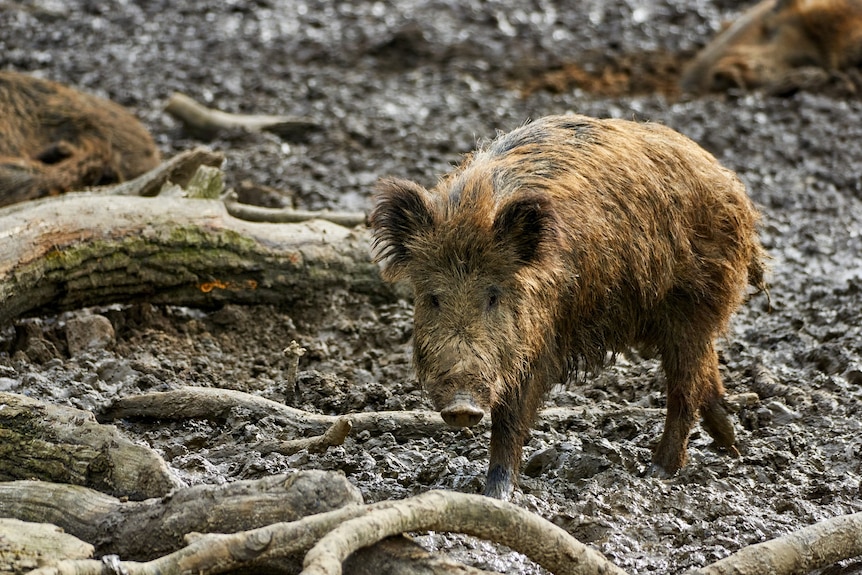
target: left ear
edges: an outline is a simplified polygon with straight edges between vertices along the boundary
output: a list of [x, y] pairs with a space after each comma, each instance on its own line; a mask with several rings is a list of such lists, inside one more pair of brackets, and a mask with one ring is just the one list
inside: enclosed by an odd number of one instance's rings
[[511, 246], [520, 264], [529, 265], [539, 261], [557, 238], [559, 223], [551, 200], [547, 195], [539, 193], [528, 193], [513, 198], [502, 206], [495, 218], [492, 229], [496, 240], [501, 244]]

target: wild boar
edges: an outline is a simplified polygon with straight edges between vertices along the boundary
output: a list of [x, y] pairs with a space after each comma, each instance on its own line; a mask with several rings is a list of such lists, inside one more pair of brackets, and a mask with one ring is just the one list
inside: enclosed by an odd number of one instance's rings
[[387, 281], [407, 280], [414, 288], [414, 361], [417, 377], [445, 421], [454, 426], [475, 426], [488, 410], [492, 418], [486, 495], [507, 499], [514, 486], [524, 444], [546, 391], [577, 373], [595, 372], [618, 352], [635, 347], [659, 354], [668, 385], [665, 429], [652, 458], [651, 474], [669, 477], [686, 463], [688, 436], [699, 415], [718, 447], [735, 451], [735, 431], [724, 406], [715, 341], [746, 297], [749, 285], [764, 289], [764, 253], [755, 230], [759, 216], [739, 179], [694, 142], [659, 124], [567, 115], [542, 118], [512, 131], [479, 148], [430, 191], [408, 180], [381, 180], [369, 223], [373, 231], [375, 256]]
[[64, 85], [17, 72], [0, 71], [0, 184], [0, 206], [95, 185], [111, 184], [133, 178], [157, 166], [161, 158], [150, 134], [132, 114], [116, 103], [77, 91]]
[[789, 91], [805, 77], [799, 71], [815, 69], [826, 71], [844, 70], [862, 66], [862, 0], [764, 0], [751, 8], [707, 45], [685, 69], [681, 78], [681, 88], [687, 92], [720, 91], [735, 87], [749, 90], [762, 87], [776, 91]]

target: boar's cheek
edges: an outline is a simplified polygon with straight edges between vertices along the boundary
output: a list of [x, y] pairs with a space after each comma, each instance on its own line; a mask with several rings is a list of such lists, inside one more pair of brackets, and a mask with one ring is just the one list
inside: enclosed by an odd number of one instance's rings
[[557, 217], [550, 198], [543, 194], [537, 193], [519, 196], [501, 207], [492, 227], [498, 244], [510, 247], [520, 265], [530, 265], [539, 262], [558, 238], [558, 224]]
[[369, 216], [369, 224], [373, 231], [373, 245], [375, 261], [383, 263], [382, 276], [390, 282], [403, 278], [406, 268], [412, 257], [409, 245], [419, 236], [434, 226], [434, 220], [427, 191], [417, 184], [406, 180], [394, 179], [386, 179], [379, 183], [375, 206]]

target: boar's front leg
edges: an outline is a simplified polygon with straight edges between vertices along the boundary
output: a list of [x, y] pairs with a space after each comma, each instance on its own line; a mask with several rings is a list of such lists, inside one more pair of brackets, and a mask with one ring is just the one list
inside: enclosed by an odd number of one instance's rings
[[532, 426], [541, 396], [541, 393], [530, 393], [529, 382], [524, 382], [521, 387], [511, 390], [504, 395], [501, 402], [491, 409], [492, 420], [488, 475], [484, 495], [504, 500], [509, 499], [514, 489], [518, 471], [520, 467], [523, 446]]

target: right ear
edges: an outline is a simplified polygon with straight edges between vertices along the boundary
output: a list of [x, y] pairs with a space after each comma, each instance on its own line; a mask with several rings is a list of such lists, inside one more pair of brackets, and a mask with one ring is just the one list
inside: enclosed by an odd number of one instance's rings
[[369, 225], [373, 231], [373, 245], [375, 261], [383, 262], [382, 276], [389, 281], [394, 281], [402, 278], [412, 256], [409, 245], [421, 233], [433, 227], [434, 220], [429, 203], [428, 192], [422, 187], [410, 181], [398, 179], [386, 179], [380, 181], [377, 187], [378, 191], [374, 207], [368, 218]]

